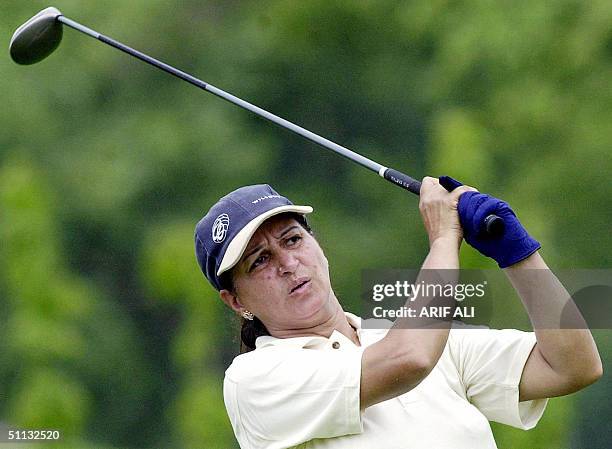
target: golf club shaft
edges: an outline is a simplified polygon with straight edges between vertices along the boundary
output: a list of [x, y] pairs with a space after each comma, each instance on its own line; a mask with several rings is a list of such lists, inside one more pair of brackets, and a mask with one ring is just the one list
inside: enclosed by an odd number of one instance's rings
[[80, 24], [60, 14], [56, 20], [70, 27], [139, 59], [221, 98], [266, 119], [307, 139], [323, 147], [333, 151], [377, 173], [382, 177], [395, 184], [409, 191], [418, 195], [420, 191], [421, 183], [413, 178], [398, 171], [384, 166], [340, 145], [265, 110], [171, 66]]
[[[124, 52], [217, 96], [270, 121], [332, 151], [377, 173], [386, 180], [415, 194], [420, 195], [421, 182], [399, 171], [384, 166], [295, 124], [205, 82], [171, 66], [134, 49], [78, 23], [62, 15], [57, 15], [56, 20], [72, 28]], [[503, 233], [504, 226], [503, 220], [495, 215], [491, 214], [484, 219], [483, 226], [484, 231], [491, 236], [497, 236]], [[461, 184], [456, 181], [446, 182], [440, 177], [440, 183], [450, 192]], [[452, 178], [444, 177], [447, 181]]]

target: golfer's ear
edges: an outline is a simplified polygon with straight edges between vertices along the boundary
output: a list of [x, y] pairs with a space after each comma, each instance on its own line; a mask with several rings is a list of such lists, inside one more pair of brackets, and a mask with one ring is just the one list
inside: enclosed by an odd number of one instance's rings
[[222, 301], [229, 307], [239, 314], [244, 307], [240, 302], [235, 294], [226, 289], [219, 290], [219, 295]]

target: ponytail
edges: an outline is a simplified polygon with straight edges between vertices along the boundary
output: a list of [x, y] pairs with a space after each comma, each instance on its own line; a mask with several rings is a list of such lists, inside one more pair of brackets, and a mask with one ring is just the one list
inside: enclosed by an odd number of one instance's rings
[[240, 336], [241, 338], [240, 353], [244, 353], [249, 352], [255, 349], [255, 341], [260, 336], [270, 335], [264, 324], [256, 317], [253, 317], [253, 320], [248, 320], [244, 318], [241, 318], [241, 325]]

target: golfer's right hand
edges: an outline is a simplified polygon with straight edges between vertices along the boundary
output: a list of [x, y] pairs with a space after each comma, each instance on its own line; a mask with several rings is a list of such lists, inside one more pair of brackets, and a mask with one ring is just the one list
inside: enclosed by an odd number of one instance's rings
[[463, 185], [450, 192], [441, 186], [437, 178], [429, 177], [425, 177], [422, 181], [420, 193], [419, 209], [429, 238], [430, 246], [438, 239], [447, 239], [454, 242], [459, 245], [463, 237], [463, 233], [457, 210], [459, 198], [464, 192], [471, 191], [477, 191], [475, 188]]

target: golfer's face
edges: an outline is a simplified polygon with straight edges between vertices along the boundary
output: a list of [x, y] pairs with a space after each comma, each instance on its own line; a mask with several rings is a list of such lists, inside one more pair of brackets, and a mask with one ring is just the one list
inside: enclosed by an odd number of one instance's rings
[[241, 304], [262, 320], [267, 327], [275, 329], [298, 329], [311, 327], [328, 314], [332, 308], [330, 302], [331, 289], [327, 261], [318, 243], [295, 219], [285, 215], [279, 215], [271, 218], [263, 223], [251, 239], [241, 260], [234, 271], [234, 280], [235, 292]]

